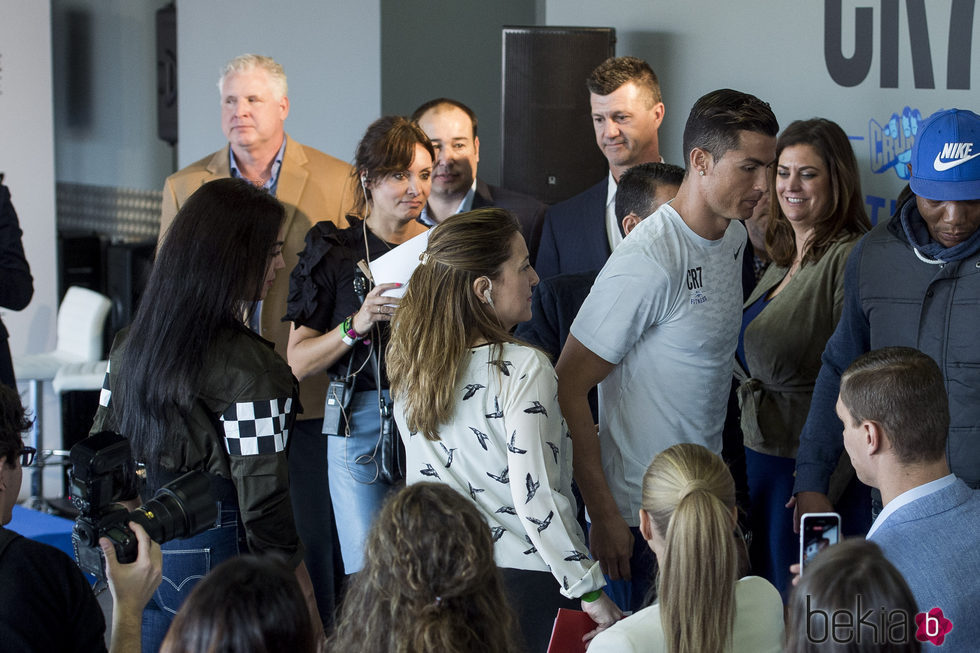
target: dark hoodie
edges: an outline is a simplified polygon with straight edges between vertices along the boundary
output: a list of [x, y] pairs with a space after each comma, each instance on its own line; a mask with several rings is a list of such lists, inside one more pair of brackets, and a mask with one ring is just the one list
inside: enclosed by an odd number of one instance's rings
[[845, 296], [841, 319], [825, 349], [806, 424], [801, 434], [794, 490], [827, 493], [828, 481], [843, 449], [842, 425], [835, 412], [841, 376], [852, 361], [865, 352], [887, 346], [908, 346], [917, 348], [934, 358], [943, 372], [950, 398], [951, 425], [946, 454], [953, 472], [973, 487], [980, 485], [980, 337], [976, 336], [980, 319], [980, 228], [966, 241], [948, 249], [933, 241], [917, 208], [914, 194], [906, 195], [892, 218], [879, 224], [860, 241], [850, 255], [845, 272]]

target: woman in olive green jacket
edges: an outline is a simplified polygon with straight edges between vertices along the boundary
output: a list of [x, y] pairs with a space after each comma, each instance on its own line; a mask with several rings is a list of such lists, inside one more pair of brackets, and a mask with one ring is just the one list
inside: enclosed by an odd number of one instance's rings
[[798, 551], [793, 529], [792, 510], [784, 507], [792, 492], [796, 452], [820, 365], [821, 354], [840, 317], [843, 298], [843, 276], [847, 255], [870, 224], [864, 211], [856, 160], [847, 136], [839, 126], [823, 118], [792, 122], [777, 140], [777, 162], [771, 173], [771, 210], [766, 232], [766, 248], [773, 262], [745, 303], [738, 353], [744, 379], [738, 390], [750, 493], [753, 545], [751, 554], [754, 573], [768, 578], [786, 596], [789, 567]]

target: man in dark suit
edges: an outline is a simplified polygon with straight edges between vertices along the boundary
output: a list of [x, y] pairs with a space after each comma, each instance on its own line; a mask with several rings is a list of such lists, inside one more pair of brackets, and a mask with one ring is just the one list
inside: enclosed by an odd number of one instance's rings
[[[33, 296], [33, 281], [28, 263], [25, 257], [21, 239], [21, 232], [15, 210], [10, 201], [10, 193], [7, 187], [1, 184], [4, 176], [0, 173], [0, 307], [16, 310], [21, 310], [27, 306]], [[0, 384], [4, 384], [16, 389], [16, 384], [8, 344], [8, 332], [0, 320]]]
[[447, 98], [438, 98], [420, 105], [411, 116], [430, 137], [436, 156], [429, 199], [420, 219], [430, 226], [437, 224], [450, 215], [482, 207], [497, 207], [507, 209], [519, 219], [527, 245], [532, 266], [535, 262], [546, 205], [529, 196], [487, 184], [477, 177], [479, 154], [478, 121], [474, 112], [463, 103]]
[[[532, 319], [518, 325], [515, 334], [522, 339], [540, 348], [550, 356], [553, 362], [557, 360], [568, 336], [570, 327], [578, 311], [588, 294], [599, 272], [597, 268], [589, 271], [562, 274], [548, 279], [542, 279], [534, 291], [532, 299]], [[642, 220], [656, 211], [660, 205], [673, 199], [684, 177], [684, 169], [674, 165], [661, 163], [646, 163], [633, 167], [623, 173], [620, 182], [620, 190], [615, 199], [615, 213], [624, 237]]]
[[[562, 274], [540, 281], [532, 296], [532, 319], [518, 325], [514, 335], [547, 352], [553, 363], [557, 361], [579, 309], [587, 297], [600, 270], [599, 268], [588, 271]], [[684, 175], [684, 169], [674, 165], [661, 163], [649, 163], [636, 166], [623, 173], [620, 180], [622, 191], [616, 194], [615, 210], [624, 238], [642, 220], [656, 211], [660, 205], [671, 200], [676, 194]], [[594, 419], [598, 423], [597, 391], [594, 387], [589, 393], [589, 401]]]
[[647, 63], [635, 57], [618, 57], [608, 59], [595, 69], [587, 80], [597, 144], [609, 163], [609, 176], [587, 190], [550, 208], [543, 223], [536, 269], [542, 280], [560, 273], [582, 272], [601, 268], [613, 249], [622, 239], [614, 211], [616, 189], [619, 178], [626, 169], [641, 163], [662, 161], [659, 149], [658, 130], [665, 112], [657, 76]]

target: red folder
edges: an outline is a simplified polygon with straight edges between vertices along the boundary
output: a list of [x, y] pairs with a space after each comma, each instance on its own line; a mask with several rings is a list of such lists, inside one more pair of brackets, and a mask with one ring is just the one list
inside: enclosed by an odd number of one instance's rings
[[596, 623], [583, 611], [560, 608], [556, 617], [547, 653], [585, 653], [586, 645], [582, 638], [597, 627]]

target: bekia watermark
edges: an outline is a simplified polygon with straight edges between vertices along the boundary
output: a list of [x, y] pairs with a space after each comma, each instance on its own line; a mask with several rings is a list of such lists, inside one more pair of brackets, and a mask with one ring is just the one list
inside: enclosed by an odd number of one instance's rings
[[943, 612], [939, 607], [935, 607], [927, 612], [918, 613], [915, 617], [915, 622], [917, 626], [916, 639], [921, 642], [929, 641], [936, 646], [942, 645], [946, 636], [953, 628], [952, 622], [944, 616]]
[[853, 609], [837, 609], [830, 611], [812, 607], [810, 594], [806, 596], [806, 636], [809, 641], [818, 644], [830, 641], [840, 644], [869, 642], [881, 645], [909, 642], [915, 627], [914, 638], [921, 642], [928, 641], [937, 646], [941, 646], [946, 636], [953, 628], [952, 622], [944, 616], [941, 608], [935, 607], [927, 612], [922, 612], [912, 616], [905, 610], [897, 609], [889, 610], [885, 607], [867, 607], [861, 594], [856, 594]]

